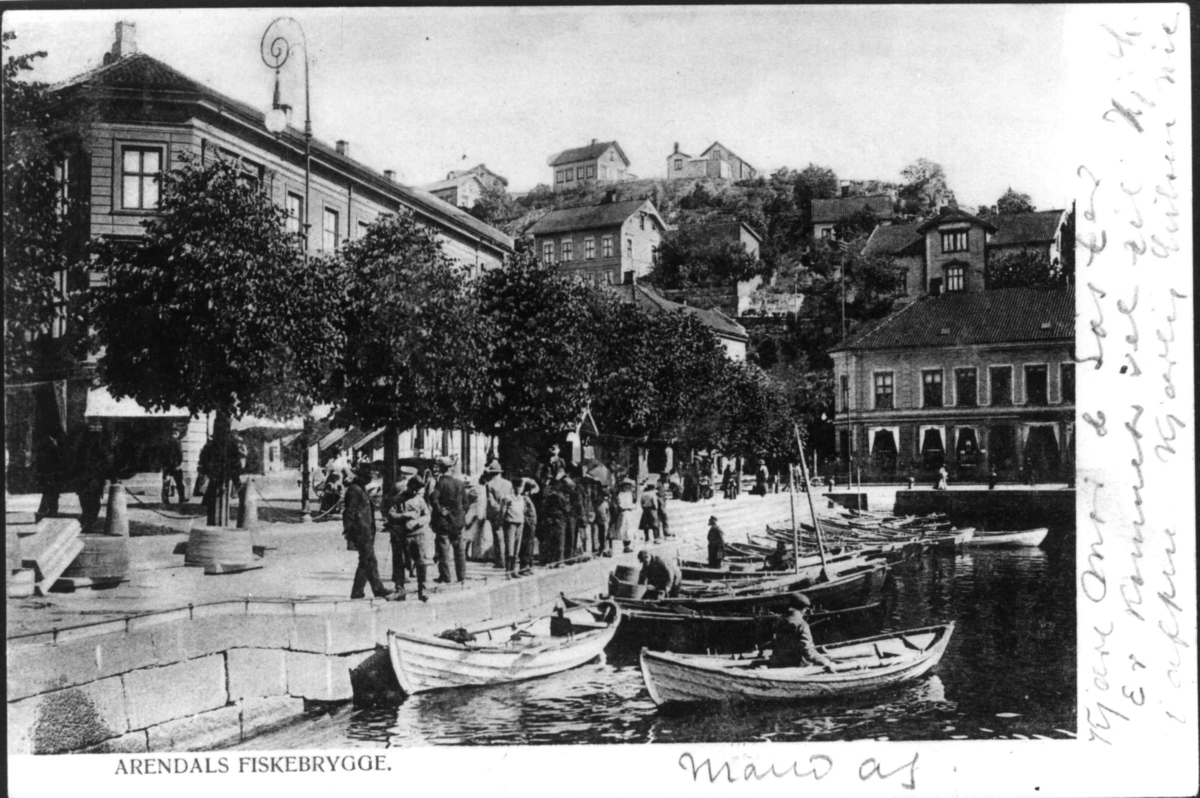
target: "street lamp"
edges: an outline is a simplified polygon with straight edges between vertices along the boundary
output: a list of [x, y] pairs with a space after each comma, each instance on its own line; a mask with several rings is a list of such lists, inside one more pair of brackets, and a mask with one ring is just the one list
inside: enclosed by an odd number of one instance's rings
[[[280, 17], [273, 20], [265, 30], [260, 45], [261, 56], [265, 65], [274, 70], [275, 74], [272, 108], [266, 113], [264, 122], [267, 130], [277, 137], [281, 136], [288, 123], [292, 107], [281, 102], [280, 91], [280, 71], [296, 48], [301, 48], [304, 60], [305, 113], [303, 134], [304, 138], [304, 166], [305, 180], [303, 218], [298, 220], [302, 229], [304, 263], [307, 268], [309, 237], [312, 127], [310, 109], [309, 57], [306, 38], [302, 27], [293, 17]], [[309, 465], [309, 441], [312, 429], [311, 418], [306, 416], [302, 435], [301, 490], [301, 510], [304, 521], [311, 520], [309, 509], [310, 470]], [[286, 29], [289, 25], [299, 32], [300, 41], [294, 45], [288, 38]]]

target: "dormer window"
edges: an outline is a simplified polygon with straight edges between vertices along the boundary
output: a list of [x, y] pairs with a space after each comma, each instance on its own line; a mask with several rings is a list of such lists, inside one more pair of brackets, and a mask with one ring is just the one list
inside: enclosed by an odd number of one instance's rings
[[965, 291], [965, 267], [959, 265], [947, 267], [945, 271], [945, 290], [948, 292]]
[[958, 230], [960, 231], [941, 232], [941, 237], [942, 253], [964, 252], [968, 250], [968, 230]]

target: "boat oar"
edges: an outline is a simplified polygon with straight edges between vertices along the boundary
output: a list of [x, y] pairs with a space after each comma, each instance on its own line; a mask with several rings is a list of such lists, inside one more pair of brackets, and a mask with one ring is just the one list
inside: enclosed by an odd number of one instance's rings
[[[799, 431], [798, 425], [794, 425], [794, 431], [799, 451], [802, 474], [806, 488], [806, 492], [816, 534], [822, 568], [817, 581], [822, 582], [829, 581], [829, 577], [827, 572], [826, 553], [823, 533], [820, 521], [816, 512], [813, 497], [813, 487], [809, 482], [807, 469], [804, 457], [804, 452]], [[795, 553], [798, 558], [798, 549]]]

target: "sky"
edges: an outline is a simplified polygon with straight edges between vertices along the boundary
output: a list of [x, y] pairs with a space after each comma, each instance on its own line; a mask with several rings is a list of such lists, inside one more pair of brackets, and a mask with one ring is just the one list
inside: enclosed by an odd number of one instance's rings
[[[900, 181], [900, 170], [921, 156], [942, 164], [960, 205], [971, 209], [994, 202], [1010, 186], [1031, 196], [1037, 208], [1065, 208], [1072, 186], [1064, 114], [1067, 96], [1063, 6], [769, 6], [356, 9], [40, 10], [5, 13], [3, 27], [19, 34], [12, 51], [47, 50], [34, 77], [53, 83], [100, 65], [118, 20], [136, 22], [138, 49], [233, 97], [267, 110], [274, 77], [259, 55], [263, 32], [275, 16], [292, 16], [299, 22], [310, 48], [311, 115], [317, 139], [350, 141], [351, 156], [378, 170], [394, 169], [402, 182], [421, 185], [481, 162], [510, 180], [509, 190], [521, 191], [550, 180], [550, 156], [593, 140], [618, 140], [638, 177], [662, 177], [675, 142], [695, 156], [717, 140], [763, 173], [815, 163], [832, 168], [840, 178]], [[302, 53], [298, 49], [283, 73], [284, 102], [303, 108]]]

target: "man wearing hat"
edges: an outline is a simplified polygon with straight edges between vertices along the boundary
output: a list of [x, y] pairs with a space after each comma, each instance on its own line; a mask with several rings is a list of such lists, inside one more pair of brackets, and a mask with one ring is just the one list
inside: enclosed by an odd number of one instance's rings
[[725, 540], [723, 531], [718, 524], [718, 520], [716, 516], [710, 516], [709, 521], [708, 539], [709, 567], [711, 568], [718, 569], [722, 567], [725, 548]]
[[558, 444], [552, 444], [549, 448], [549, 458], [539, 471], [539, 481], [543, 487], [549, 481], [556, 478], [557, 473], [561, 470], [565, 471], [566, 467], [566, 462], [560, 456], [560, 448]]
[[487, 507], [487, 519], [493, 531], [494, 545], [494, 565], [502, 570], [506, 568], [504, 545], [504, 512], [515, 494], [512, 483], [502, 476], [502, 467], [496, 459], [489, 463], [484, 472]]
[[565, 483], [565, 471], [561, 469], [555, 472], [543, 491], [539, 519], [542, 525], [544, 545], [543, 560], [544, 564], [551, 565], [557, 564], [567, 557], [566, 538], [568, 519], [571, 511], [568, 487]]
[[649, 584], [656, 592], [655, 598], [668, 598], [678, 596], [682, 581], [682, 573], [678, 566], [658, 555], [651, 555], [648, 550], [644, 549], [638, 553], [638, 559], [641, 566], [639, 577], [639, 584]]
[[393, 576], [399, 600], [404, 600], [405, 568], [402, 560], [406, 557], [415, 567], [419, 599], [423, 602], [428, 600], [426, 593], [426, 581], [428, 566], [434, 555], [429, 507], [424, 498], [425, 483], [419, 476], [412, 476], [404, 483], [395, 485], [399, 494], [393, 500], [387, 514], [392, 539], [393, 559]]
[[764, 570], [769, 571], [786, 571], [794, 569], [795, 564], [795, 560], [784, 541], [778, 539], [775, 551], [765, 557], [764, 564]]
[[365, 598], [365, 586], [369, 583], [375, 598], [385, 598], [392, 595], [394, 591], [387, 590], [380, 578], [375, 551], [376, 524], [374, 507], [365, 487], [372, 479], [370, 466], [360, 466], [345, 494], [343, 516], [344, 535], [358, 553], [358, 564], [352, 584], [351, 599]]
[[434, 534], [438, 561], [438, 583], [447, 583], [451, 582], [450, 569], [452, 560], [456, 581], [461, 582], [465, 580], [465, 556], [462, 538], [466, 513], [469, 505], [465, 484], [453, 473], [454, 461], [451, 457], [440, 457], [435, 461], [438, 474], [429, 495], [431, 514], [431, 526]]
[[826, 672], [833, 673], [839, 670], [832, 660], [817, 650], [807, 618], [811, 605], [809, 598], [801, 593], [792, 593], [789, 599], [789, 611], [777, 621], [772, 647], [772, 652], [767, 664], [768, 668], [788, 668], [812, 665], [821, 665]]

